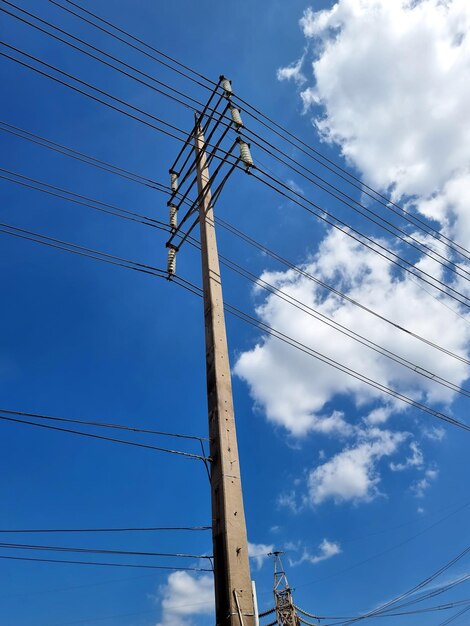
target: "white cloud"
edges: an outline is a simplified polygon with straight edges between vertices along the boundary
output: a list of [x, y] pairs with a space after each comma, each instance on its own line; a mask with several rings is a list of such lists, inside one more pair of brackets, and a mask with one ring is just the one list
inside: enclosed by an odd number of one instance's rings
[[299, 60], [285, 67], [277, 69], [277, 77], [279, 81], [288, 80], [292, 80], [300, 85], [304, 83], [306, 79], [302, 72], [302, 68], [304, 57], [301, 57]]
[[368, 183], [378, 188], [392, 190], [395, 199], [417, 195], [416, 205], [423, 214], [438, 220], [451, 236], [466, 242], [470, 236], [470, 214], [468, 210], [467, 193], [470, 183], [470, 91], [467, 87], [470, 77], [470, 5], [467, 0], [338, 0], [331, 9], [317, 12], [307, 8], [300, 23], [312, 56], [312, 82], [300, 92], [305, 107], [320, 106], [323, 110], [316, 116], [315, 124], [324, 140], [338, 144], [347, 160], [361, 172]]
[[423, 463], [423, 454], [419, 446], [415, 441], [410, 443], [411, 456], [405, 459], [405, 461], [401, 463], [396, 463], [390, 462], [390, 468], [394, 471], [402, 471], [413, 467], [417, 468], [422, 467]]
[[289, 178], [286, 182], [287, 186], [296, 194], [305, 195], [305, 192], [301, 186], [293, 180]]
[[192, 622], [191, 617], [199, 615], [212, 615], [214, 611], [214, 596], [213, 577], [209, 575], [194, 576], [186, 572], [174, 572], [168, 576], [167, 584], [160, 589], [156, 599], [161, 600], [162, 614], [161, 621], [155, 626], [191, 626]]
[[[241, 354], [234, 368], [235, 373], [246, 382], [257, 405], [263, 409], [269, 421], [298, 436], [311, 432], [348, 437], [354, 435], [354, 425], [347, 422], [343, 413], [336, 410], [325, 412], [332, 401], [346, 395], [362, 410], [369, 404], [374, 403], [367, 417], [368, 424], [377, 425], [385, 422], [391, 414], [404, 409], [404, 405], [344, 373], [272, 337], [261, 339], [253, 349]], [[470, 324], [447, 308], [448, 300], [445, 296], [431, 297], [408, 275], [398, 277], [387, 263], [368, 249], [337, 231], [331, 231], [323, 241], [316, 255], [303, 267], [305, 272], [325, 282], [335, 285], [349, 297], [400, 325], [453, 352], [465, 355], [470, 341]], [[309, 315], [302, 307], [297, 308], [273, 294], [268, 294], [258, 306], [257, 314], [265, 323], [338, 362], [406, 395], [424, 402], [450, 406], [456, 392], [437, 384], [431, 377], [421, 375], [356, 342]], [[288, 300], [293, 298], [345, 327], [351, 328], [374, 343], [424, 369], [461, 385], [469, 377], [469, 367], [371, 315], [348, 301], [342, 300], [305, 276], [290, 270], [285, 272], [265, 272], [261, 278], [281, 290]], [[262, 292], [258, 289], [255, 296], [260, 297]]]
[[274, 548], [273, 544], [259, 544], [248, 542], [248, 552], [250, 557], [254, 562], [258, 571], [262, 567], [269, 554], [273, 552]]
[[414, 482], [411, 486], [411, 490], [417, 498], [423, 498], [426, 492], [430, 487], [433, 481], [437, 478], [439, 473], [436, 468], [430, 468], [425, 471], [424, 476], [420, 479]]
[[440, 427], [429, 427], [431, 428], [426, 428], [423, 432], [424, 436], [433, 441], [437, 441], [438, 442], [442, 441], [445, 437], [446, 434], [444, 429]]
[[[435, 222], [443, 234], [468, 246], [470, 238], [470, 214], [467, 197], [470, 186], [470, 57], [470, 3], [466, 0], [337, 0], [327, 11], [306, 10], [299, 23], [307, 42], [300, 61], [278, 71], [279, 79], [295, 79], [300, 72], [306, 81], [296, 83], [305, 109], [314, 115], [313, 123], [323, 141], [336, 144], [364, 181]], [[343, 438], [343, 449], [311, 471], [308, 480], [310, 501], [317, 504], [330, 498], [337, 502], [372, 500], [379, 492], [381, 458], [393, 455], [408, 435], [385, 430], [384, 424], [407, 407], [341, 372], [270, 337], [260, 339], [255, 347], [239, 356], [234, 372], [247, 383], [255, 403], [264, 411], [269, 421], [298, 437], [310, 432]], [[439, 352], [321, 288], [307, 277], [289, 271], [263, 274], [262, 279], [275, 285], [289, 298], [307, 304], [300, 311], [272, 294], [259, 301], [257, 312], [262, 321], [326, 356], [418, 401], [449, 411], [456, 393], [437, 384], [434, 374], [461, 386], [470, 374], [468, 366]], [[331, 285], [375, 312], [453, 352], [468, 358], [470, 339], [469, 313], [442, 295], [432, 297], [414, 278], [394, 271], [388, 262], [340, 233], [331, 231], [302, 269]], [[418, 366], [414, 372], [342, 335], [308, 315], [307, 306]], [[411, 443], [411, 453], [403, 461], [389, 463], [391, 470], [422, 469], [424, 459], [417, 443]], [[411, 487], [417, 497], [422, 497], [438, 474], [429, 468]], [[435, 262], [423, 257], [416, 259], [416, 266], [449, 283], [449, 278]], [[346, 397], [364, 417], [353, 422], [334, 406]], [[296, 491], [281, 495], [280, 501], [297, 512], [305, 504]], [[444, 431], [426, 422], [422, 436], [437, 441], [443, 439]], [[461, 279], [450, 285], [468, 294], [469, 288]], [[429, 238], [423, 241], [435, 249], [442, 245]], [[384, 240], [380, 243], [389, 248], [394, 245]]]
[[334, 456], [324, 464], [320, 465], [310, 472], [308, 479], [309, 494], [312, 504], [317, 505], [329, 499], [333, 500], [338, 503], [346, 501], [370, 501], [380, 494], [378, 487], [380, 477], [377, 468], [378, 462], [385, 456], [390, 456], [396, 452], [399, 446], [406, 438], [406, 433], [395, 433], [388, 431], [374, 429], [366, 432], [362, 435], [362, 440], [353, 447], [346, 448]]
[[301, 550], [301, 556], [297, 559], [289, 559], [290, 566], [296, 566], [308, 561], [313, 564], [317, 564], [321, 562], [329, 559], [341, 553], [342, 552], [340, 544], [337, 542], [327, 540], [325, 537], [319, 545], [315, 554], [311, 554], [310, 551], [299, 543], [297, 544], [292, 543], [285, 547], [293, 551], [297, 551]]
[[285, 508], [289, 509], [292, 513], [297, 514], [301, 512], [304, 508], [304, 504], [303, 500], [295, 490], [291, 490], [287, 492], [283, 492], [279, 495], [277, 499], [277, 503], [280, 508]]

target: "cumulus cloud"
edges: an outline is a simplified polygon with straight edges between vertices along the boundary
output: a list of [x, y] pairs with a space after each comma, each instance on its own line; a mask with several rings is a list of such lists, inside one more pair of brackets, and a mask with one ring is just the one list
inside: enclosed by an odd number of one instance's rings
[[315, 553], [313, 554], [304, 546], [300, 544], [291, 544], [285, 547], [291, 550], [301, 550], [301, 557], [297, 559], [289, 559], [290, 566], [296, 566], [306, 562], [313, 564], [317, 564], [321, 562], [329, 559], [341, 553], [342, 552], [340, 544], [337, 542], [327, 540], [329, 539], [324, 538], [318, 547]]
[[303, 498], [293, 489], [289, 491], [283, 492], [279, 495], [277, 499], [277, 503], [280, 508], [285, 508], [289, 510], [294, 514], [298, 514], [302, 511], [304, 507], [304, 503]]
[[214, 598], [213, 577], [209, 575], [194, 576], [186, 572], [174, 572], [168, 576], [167, 584], [160, 589], [157, 598], [161, 601], [162, 615], [161, 620], [155, 626], [191, 626], [193, 616], [204, 615], [214, 615]]
[[301, 57], [299, 60], [285, 67], [277, 69], [277, 77], [279, 81], [286, 80], [292, 80], [301, 85], [305, 82], [306, 79], [302, 72], [302, 68], [304, 57]]
[[[470, 376], [468, 366], [374, 317], [366, 311], [324, 289], [307, 276], [312, 275], [324, 282], [333, 284], [351, 299], [423, 337], [456, 353], [465, 355], [470, 339], [470, 324], [447, 307], [448, 300], [444, 295], [432, 297], [409, 275], [397, 276], [387, 262], [341, 232], [331, 231], [322, 242], [317, 253], [303, 267], [303, 275], [290, 270], [283, 272], [265, 272], [260, 278], [281, 290], [285, 299], [269, 293], [258, 305], [256, 311], [262, 321], [331, 359], [417, 400], [448, 406], [454, 398], [455, 392], [436, 383], [430, 372], [461, 385]], [[272, 337], [260, 339], [256, 346], [240, 355], [234, 367], [235, 373], [248, 383], [253, 400], [262, 408], [271, 422], [298, 436], [313, 432], [346, 438], [354, 435], [354, 427], [339, 410], [326, 410], [334, 400], [346, 395], [362, 410], [372, 403], [367, 419], [372, 426], [385, 423], [392, 413], [404, 409], [400, 402], [392, 399], [385, 400], [382, 392]], [[309, 314], [311, 308], [335, 323], [351, 329], [391, 353], [399, 355], [419, 369], [407, 368], [344, 335]], [[294, 301], [305, 303], [305, 307], [296, 308], [290, 303]]]
[[[467, 0], [338, 0], [331, 9], [320, 11], [307, 10], [299, 22], [311, 50], [311, 82], [300, 93], [305, 108], [318, 107], [314, 123], [324, 140], [338, 145], [346, 159], [359, 170], [370, 185], [392, 192], [395, 199], [415, 197], [415, 205], [423, 214], [438, 221], [450, 235], [466, 242], [470, 235], [470, 220], [467, 208], [467, 192], [470, 182], [470, 91], [466, 86], [470, 78], [470, 6]], [[289, 78], [280, 70], [277, 75]]]
[[440, 427], [429, 427], [431, 428], [426, 428], [423, 433], [425, 437], [433, 441], [437, 441], [438, 442], [442, 441], [445, 437], [445, 433], [446, 434], [444, 429]]
[[435, 481], [439, 473], [437, 469], [434, 467], [426, 470], [423, 477], [415, 482], [411, 485], [411, 489], [414, 494], [417, 498], [422, 498], [425, 496], [425, 492], [429, 489], [433, 481]]
[[268, 557], [268, 554], [273, 552], [274, 547], [273, 544], [265, 544], [259, 543], [259, 544], [248, 542], [248, 549], [249, 555], [255, 564], [258, 571], [262, 567], [265, 561]]
[[[299, 61], [277, 71], [279, 80], [292, 80], [321, 140], [336, 145], [366, 183], [391, 195], [392, 199], [430, 219], [440, 232], [468, 247], [470, 227], [467, 193], [470, 183], [470, 40], [470, 3], [465, 0], [338, 0], [326, 11], [307, 9], [299, 23], [307, 43]], [[313, 255], [302, 265], [303, 272], [265, 272], [260, 278], [283, 292], [283, 299], [256, 291], [257, 314], [264, 322], [311, 349], [417, 401], [449, 411], [456, 392], [437, 384], [436, 377], [443, 377], [461, 387], [470, 374], [469, 367], [354, 306], [355, 301], [432, 342], [467, 358], [470, 342], [470, 315], [444, 295], [432, 295], [409, 274], [400, 274], [386, 261], [340, 232], [329, 231]], [[391, 431], [390, 419], [407, 408], [401, 402], [322, 362], [271, 337], [259, 339], [255, 346], [238, 357], [234, 372], [248, 384], [252, 398], [270, 422], [299, 438], [312, 432], [340, 440], [342, 448], [308, 473], [308, 498], [311, 503], [370, 501], [378, 495], [384, 459], [396, 454], [410, 434]], [[389, 460], [388, 467], [394, 471], [423, 471], [424, 458], [416, 440], [402, 461]], [[336, 331], [331, 325], [349, 328], [384, 349], [389, 356], [399, 355], [408, 362], [408, 368]], [[461, 281], [451, 282], [441, 267], [427, 257], [415, 257], [416, 266], [468, 294], [468, 286]], [[432, 467], [412, 483], [412, 491], [421, 498], [438, 474]], [[278, 502], [298, 513], [307, 501], [295, 490], [281, 494]], [[445, 432], [429, 424], [421, 430], [423, 438], [440, 442]], [[343, 299], [319, 286], [310, 276], [334, 286], [350, 299]], [[337, 407], [344, 398], [355, 405], [354, 420]], [[375, 239], [384, 247], [400, 252], [388, 241]], [[421, 241], [437, 249], [440, 244], [428, 238]], [[311, 311], [326, 317], [330, 325], [323, 324]], [[294, 309], [292, 302], [305, 304]]]
[[319, 504], [329, 499], [338, 503], [346, 501], [369, 501], [375, 498], [380, 493], [378, 488], [380, 477], [377, 466], [381, 458], [394, 454], [400, 445], [407, 437], [407, 433], [393, 432], [375, 429], [363, 433], [355, 446], [345, 448], [326, 462], [312, 470], [308, 477], [308, 487], [310, 499], [313, 504]]
[[410, 447], [411, 454], [404, 462], [398, 463], [390, 463], [390, 468], [394, 471], [402, 471], [414, 467], [422, 467], [423, 463], [423, 454], [417, 442], [411, 442]]

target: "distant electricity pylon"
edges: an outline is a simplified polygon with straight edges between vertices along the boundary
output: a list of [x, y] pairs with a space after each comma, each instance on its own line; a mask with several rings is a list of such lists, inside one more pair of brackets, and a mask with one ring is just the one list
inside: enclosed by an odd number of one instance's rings
[[289, 585], [286, 574], [283, 568], [281, 557], [282, 552], [277, 551], [270, 554], [274, 559], [274, 588], [275, 608], [278, 626], [301, 626], [301, 622], [298, 616], [293, 602], [292, 591]]
[[[185, 241], [195, 242], [189, 234], [199, 222], [204, 307], [207, 385], [211, 464], [210, 480], [211, 484], [213, 547], [217, 626], [255, 626], [257, 619], [252, 589], [234, 413], [231, 379], [225, 323], [223, 298], [214, 220], [214, 206], [228, 178], [237, 167], [248, 169], [253, 166], [249, 145], [238, 135], [243, 123], [239, 111], [231, 102], [232, 88], [230, 81], [222, 76], [202, 112], [197, 113], [194, 126], [170, 170], [171, 196], [168, 204], [171, 235], [167, 243], [168, 253], [168, 279], [176, 275], [176, 255]], [[198, 196], [194, 202], [189, 201], [188, 195], [197, 182]], [[224, 169], [228, 171], [214, 190], [214, 182]], [[184, 216], [178, 225], [178, 213], [187, 206]], [[209, 175], [209, 166], [217, 162], [213, 174]], [[234, 129], [237, 137], [230, 143], [230, 133]], [[191, 143], [194, 143], [194, 158], [191, 159]], [[238, 145], [239, 155], [235, 156], [234, 151]], [[194, 215], [193, 223], [188, 221]]]

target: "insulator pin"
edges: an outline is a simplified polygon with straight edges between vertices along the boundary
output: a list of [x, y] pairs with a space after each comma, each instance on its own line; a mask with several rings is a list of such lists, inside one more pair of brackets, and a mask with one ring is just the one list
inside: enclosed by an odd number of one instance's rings
[[169, 206], [169, 224], [172, 229], [176, 230], [177, 226], [177, 208], [175, 205], [171, 204]]
[[176, 249], [172, 247], [168, 247], [168, 253], [167, 270], [168, 274], [172, 276], [175, 275], [176, 271]]
[[239, 141], [240, 157], [241, 159], [247, 168], [254, 166], [254, 163], [252, 158], [250, 149], [249, 144], [242, 140]]
[[172, 192], [177, 192], [178, 188], [178, 177], [176, 172], [171, 171], [170, 173], [171, 187]]
[[230, 107], [231, 118], [235, 125], [239, 127], [243, 127], [243, 122], [240, 113], [239, 109], [233, 106]]
[[222, 76], [221, 81], [221, 85], [225, 92], [225, 97], [230, 98], [233, 93], [232, 85], [230, 80]]

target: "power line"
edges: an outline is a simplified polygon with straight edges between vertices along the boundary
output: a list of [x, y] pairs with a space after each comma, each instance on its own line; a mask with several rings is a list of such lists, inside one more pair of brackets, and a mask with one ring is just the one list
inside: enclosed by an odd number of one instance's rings
[[187, 73], [177, 69], [154, 55], [149, 53], [103, 27], [89, 20], [83, 16], [53, 0], [49, 0], [52, 4], [73, 15], [96, 28], [128, 46], [163, 65], [175, 72], [197, 84], [205, 89], [211, 90], [213, 86], [217, 86], [215, 82], [207, 78], [181, 63], [176, 61], [171, 57], [163, 53], [154, 47], [123, 30], [118, 27], [81, 6], [73, 2], [65, 1], [69, 4], [78, 8], [84, 13], [109, 26], [133, 40], [174, 63], [186, 70], [198, 76], [202, 79], [210, 84], [211, 86], [206, 85], [189, 76]]
[[209, 441], [208, 437], [202, 437], [191, 435], [146, 429], [130, 426], [118, 424], [68, 418], [52, 416], [35, 413], [21, 411], [17, 411], [0, 408], [0, 413], [9, 415], [34, 418], [37, 419], [54, 421], [93, 426], [103, 428], [115, 429], [147, 434], [185, 439], [189, 440], [204, 441]]
[[[425, 229], [428, 234], [442, 241], [446, 241], [455, 246], [454, 251], [462, 255], [456, 248], [464, 252], [463, 256], [467, 257], [470, 253], [468, 249], [449, 238], [426, 222], [362, 181], [362, 180], [314, 148], [245, 100], [236, 94], [232, 94], [234, 98], [246, 106], [243, 111], [256, 121], [321, 166], [387, 209], [394, 207], [417, 227]], [[275, 146], [271, 146], [275, 149], [280, 150]], [[263, 119], [270, 123], [268, 125]], [[279, 132], [285, 133], [287, 137]]]
[[140, 272], [167, 279], [167, 273], [165, 270], [134, 262], [127, 259], [67, 242], [6, 224], [0, 223], [0, 232], [18, 238], [23, 239], [53, 248], [58, 249], [99, 261]]
[[0, 420], [12, 423], [22, 424], [55, 431], [68, 433], [85, 437], [142, 448], [171, 454], [194, 460], [200, 460], [206, 462], [211, 460], [207, 457], [187, 452], [170, 449], [147, 444], [120, 439], [108, 437], [101, 435], [50, 425], [42, 424], [36, 422], [3, 416], [0, 415]]
[[[255, 171], [249, 174], [280, 195], [293, 202], [311, 214], [359, 243], [391, 263], [431, 286], [440, 292], [455, 300], [469, 309], [470, 305], [465, 300], [470, 302], [470, 298], [442, 281], [434, 277], [427, 272], [417, 267], [411, 262], [390, 250], [370, 237], [362, 233], [331, 214], [322, 207], [310, 200], [306, 199], [299, 193], [293, 190], [285, 183], [263, 171], [258, 169], [268, 180], [256, 175]], [[286, 191], [298, 197], [293, 199]], [[302, 203], [298, 198], [303, 199]]]
[[[429, 380], [437, 383], [466, 397], [470, 397], [470, 390], [463, 388], [456, 384], [404, 358], [357, 333], [351, 329], [337, 322], [332, 318], [321, 313], [282, 290], [269, 283], [223, 255], [219, 255], [222, 264], [252, 283], [262, 288], [303, 312], [332, 328], [338, 332], [386, 357], [419, 375]], [[195, 239], [191, 237], [191, 244], [199, 248], [199, 243]]]
[[[469, 254], [470, 252], [438, 231], [428, 224], [363, 182], [348, 171], [318, 151], [313, 148], [238, 95], [232, 95], [248, 108], [245, 112], [262, 125], [285, 141], [294, 146], [316, 162], [344, 180], [388, 209], [392, 206], [397, 209], [418, 227], [425, 227], [427, 234], [435, 233], [438, 239], [447, 241]], [[109, 26], [134, 41], [163, 57], [175, 65], [185, 69], [186, 73], [182, 72], [174, 67], [125, 40], [59, 3], [54, 0], [50, 0], [50, 2], [116, 39], [140, 52], [204, 88], [209, 90], [218, 86], [215, 82], [169, 55], [166, 54], [130, 33], [70, 0], [64, 0], [69, 4], [79, 9], [84, 13]], [[279, 151], [279, 148], [271, 144], [250, 130], [250, 132], [273, 148]], [[210, 85], [203, 84], [189, 74], [197, 76]], [[260, 116], [275, 127], [274, 129], [257, 116]], [[287, 137], [279, 133], [280, 129]], [[316, 155], [319, 159], [312, 156], [312, 154]], [[308, 153], [302, 148], [308, 149]], [[341, 172], [348, 177], [343, 176]]]
[[[250, 237], [221, 218], [217, 218], [216, 222], [225, 229], [261, 251], [319, 285], [329, 290], [345, 300], [364, 310], [385, 322], [390, 324], [395, 328], [460, 361], [470, 365], [469, 360], [446, 349], [397, 324], [367, 307], [300, 268]], [[11, 125], [1, 121], [6, 127], [0, 129], [22, 138], [33, 142], [89, 164], [121, 176], [133, 182], [147, 186], [168, 195], [169, 188], [157, 182], [111, 164], [97, 160], [90, 156], [75, 151], [70, 148]], [[167, 224], [133, 212], [132, 215], [140, 217], [145, 220], [151, 220], [153, 225], [158, 223], [164, 230], [168, 230]], [[51, 192], [33, 185], [26, 185], [21, 181], [7, 177], [6, 179], [12, 182], [36, 189], [45, 193]], [[60, 197], [69, 201], [74, 201], [64, 195], [53, 193], [51, 195]], [[99, 203], [100, 201], [82, 196], [78, 197], [94, 203]], [[71, 195], [73, 192], [54, 187], [54, 189]], [[40, 185], [48, 185], [40, 181], [35, 181], [29, 177], [28, 180]], [[121, 207], [111, 207], [121, 211]], [[91, 206], [86, 203], [80, 203], [86, 206]], [[12, 173], [17, 177], [17, 173]]]
[[[419, 239], [383, 217], [362, 203], [300, 164], [294, 159], [278, 149], [277, 151], [285, 157], [284, 159], [258, 142], [251, 140], [254, 144], [275, 159], [289, 168], [351, 209], [406, 244], [462, 278], [469, 281], [470, 272], [441, 254]], [[451, 248], [454, 253], [462, 254], [457, 249]], [[298, 167], [306, 170], [308, 174], [303, 173]], [[462, 255], [466, 261], [470, 260], [468, 256]], [[261, 141], [270, 145], [267, 141], [260, 137]], [[296, 167], [288, 162], [295, 163]], [[460, 273], [467, 274], [467, 277]], [[340, 197], [338, 193], [345, 197]]]
[[[463, 599], [465, 600], [454, 601], [443, 604], [433, 606], [424, 608], [407, 611], [397, 611], [393, 610], [389, 612], [385, 612], [375, 616], [378, 618], [404, 616], [445, 611], [460, 606], [470, 604], [470, 599]], [[300, 607], [296, 605], [294, 609], [306, 616], [320, 620], [345, 620], [354, 619], [354, 617], [348, 616], [315, 616], [312, 614], [307, 612]], [[343, 622], [332, 622], [334, 623], [324, 626], [333, 626], [336, 624], [338, 626]]]
[[401, 600], [408, 597], [428, 585], [434, 580], [456, 564], [470, 552], [470, 546], [468, 546], [456, 556], [442, 566], [426, 578], [410, 589], [387, 602], [381, 605], [375, 609], [365, 614], [344, 622], [345, 626], [367, 618], [374, 617], [384, 612], [388, 608], [392, 606]]
[[21, 544], [0, 542], [0, 549], [7, 549], [30, 550], [73, 553], [88, 554], [97, 554], [135, 556], [175, 558], [211, 560], [213, 556], [184, 553], [151, 552], [147, 551], [138, 551], [116, 550], [106, 549], [84, 548], [61, 546], [50, 546], [31, 544]]
[[[128, 112], [117, 107], [112, 104], [58, 78], [4, 52], [0, 51], [0, 55], [36, 72], [37, 73], [92, 99], [114, 110], [145, 124], [153, 129], [179, 141], [183, 141], [183, 138], [178, 136], [171, 132], [159, 127]], [[63, 71], [56, 67], [5, 42], [0, 40], [0, 44], [7, 48], [59, 73], [64, 76], [92, 89], [105, 96], [115, 101], [155, 120], [182, 134], [182, 130], [170, 123], [165, 121], [130, 104], [68, 73]]]
[[461, 428], [466, 431], [470, 431], [470, 425], [448, 415], [434, 409], [363, 374], [354, 369], [344, 365], [339, 362], [277, 330], [265, 323], [249, 315], [237, 308], [227, 304], [227, 308], [228, 312], [265, 333], [334, 368], [385, 394], [390, 396], [448, 423]]
[[49, 563], [64, 564], [81, 565], [100, 566], [109, 567], [132, 568], [159, 570], [184, 571], [211, 572], [214, 570], [206, 568], [167, 566], [124, 563], [97, 562], [91, 561], [82, 561], [70, 560], [52, 559], [27, 557], [23, 557], [4, 555], [0, 555], [0, 559], [5, 560]]
[[[468, 297], [436, 278], [431, 276], [425, 271], [415, 267], [412, 263], [392, 252], [387, 250], [377, 242], [374, 241], [372, 246], [367, 245], [363, 239], [365, 239], [372, 242], [372, 240], [355, 229], [352, 228], [337, 218], [331, 216], [337, 223], [331, 221], [323, 215], [313, 211], [297, 200], [295, 200], [267, 181], [255, 175], [254, 175], [257, 179], [262, 181], [274, 190], [315, 215], [315, 216], [336, 228], [356, 240], [384, 258], [410, 273], [421, 280], [422, 280], [455, 300], [461, 304], [468, 307], [470, 306], [465, 302], [448, 291], [450, 291], [469, 301]], [[154, 116], [139, 109], [119, 99], [117, 99], [113, 96], [74, 77], [69, 74], [63, 72], [57, 68], [25, 53], [14, 47], [7, 44], [2, 44], [30, 58], [32, 58], [38, 62], [50, 67], [63, 74], [98, 91], [98, 92], [103, 93], [109, 97], [114, 99], [152, 118], [162, 121]], [[263, 172], [264, 175], [272, 180], [282, 187], [300, 197], [300, 194], [297, 194], [286, 185], [280, 181], [270, 176], [265, 172]], [[308, 201], [309, 204], [329, 216], [330, 214], [314, 203]], [[398, 262], [390, 258], [387, 254], [391, 254], [396, 258], [408, 265], [410, 267], [405, 267]], [[337, 224], [341, 224], [345, 227], [356, 233], [360, 236], [360, 238], [356, 237], [349, 232]], [[182, 131], [167, 122], [163, 122], [167, 125], [181, 132]], [[387, 255], [380, 253], [376, 248], [383, 248]], [[421, 274], [428, 276], [434, 283], [424, 278]], [[42, 72], [39, 72], [55, 80], [56, 78]], [[74, 87], [62, 81], [58, 81], [74, 89]], [[145, 120], [131, 116], [138, 120], [148, 124]], [[444, 290], [438, 287], [436, 282], [446, 288]], [[18, 59], [5, 55], [13, 60], [18, 61]], [[28, 65], [33, 71], [38, 69]], [[98, 100], [104, 104], [108, 105], [110, 104], [100, 100]], [[86, 95], [91, 95], [80, 90], [78, 90]], [[118, 108], [119, 112], [127, 113]], [[179, 139], [177, 136], [171, 135], [175, 138]], [[410, 269], [411, 266], [413, 270]]]
[[0, 534], [18, 534], [55, 533], [110, 533], [133, 532], [156, 532], [191, 531], [204, 531], [211, 530], [212, 526], [184, 526], [180, 527], [174, 526], [162, 526], [160, 527], [119, 527], [97, 528], [75, 528], [21, 529], [0, 529]]
[[[197, 105], [202, 106], [200, 102], [163, 82], [125, 62], [61, 28], [29, 12], [6, 0], [1, 1], [20, 12], [57, 31], [101, 54], [105, 57], [121, 64], [125, 67], [129, 68], [155, 83], [164, 87], [183, 97]], [[173, 95], [167, 93], [155, 86], [134, 76], [99, 57], [48, 31], [28, 20], [5, 9], [0, 7], [0, 11], [28, 25], [97, 61], [140, 83], [182, 105], [193, 111], [194, 107]]]
[[[409, 234], [401, 230], [395, 225], [380, 217], [381, 221], [398, 230], [402, 234], [399, 235], [388, 228], [382, 223], [369, 217], [346, 201], [333, 193], [333, 196], [341, 201], [354, 210], [365, 216], [376, 224], [383, 228], [388, 232], [398, 237], [401, 241], [406, 243], [458, 275], [464, 277], [458, 270], [464, 271], [467, 275], [469, 273], [459, 266], [421, 242]], [[143, 84], [150, 88], [155, 89], [155, 87], [146, 82], [141, 80], [95, 56], [54, 35], [21, 18], [9, 12], [4, 9], [0, 9], [10, 15], [32, 26], [74, 48], [91, 57]], [[149, 75], [145, 74], [139, 70], [89, 44], [65, 31], [59, 29], [53, 25], [5, 0], [2, 0], [7, 4], [26, 14], [31, 16], [43, 23], [62, 32], [86, 45], [87, 45], [118, 62], [152, 79]], [[297, 169], [289, 164], [271, 151], [255, 141], [255, 144], [272, 156], [315, 184], [324, 190], [331, 194], [332, 192], [320, 184], [315, 182]], [[379, 218], [377, 214], [361, 203], [357, 201], [312, 172], [312, 175], [322, 181], [331, 188], [340, 193], [367, 212]], [[157, 89], [157, 91], [190, 108], [186, 103]], [[264, 142], [274, 148], [274, 146], [255, 133], [252, 133]], [[440, 260], [435, 258], [435, 255], [446, 261], [444, 265]], [[291, 161], [296, 161], [281, 152], [285, 156]], [[193, 101], [197, 104], [201, 105], [200, 101]], [[414, 241], [417, 245], [410, 243], [410, 240]], [[155, 81], [161, 84], [165, 84], [160, 81]], [[167, 84], [166, 86], [171, 89]]]
[[[135, 80], [145, 85], [150, 88], [154, 89], [155, 87], [144, 81], [142, 81], [126, 72], [124, 72], [115, 66], [104, 61], [98, 57], [87, 52], [62, 39], [30, 22], [19, 17], [9, 12], [4, 9], [0, 9], [10, 15], [40, 30], [46, 34], [51, 36], [66, 44], [71, 46], [75, 49], [95, 59]], [[31, 16], [50, 27], [60, 31], [72, 38], [98, 51], [108, 57], [116, 61], [153, 80], [156, 80], [147, 74], [144, 73], [132, 66], [115, 57], [109, 55], [101, 50], [82, 40], [61, 29], [60, 29], [46, 21], [22, 9], [11, 3], [6, 0], [2, 0], [7, 4], [14, 7], [18, 10], [26, 14]], [[432, 250], [427, 246], [423, 244], [417, 240], [411, 235], [404, 233], [404, 231], [399, 231], [406, 236], [406, 238], [398, 236], [403, 241], [409, 244], [409, 239], [416, 241], [421, 246], [430, 251], [433, 255], [436, 254], [444, 259], [445, 257]], [[463, 276], [456, 271], [457, 268], [460, 269], [457, 265], [447, 259], [445, 259], [448, 264], [444, 266], [461, 276]], [[175, 97], [161, 91], [160, 89], [156, 89], [160, 93], [167, 96], [189, 108], [191, 108], [191, 106]], [[264, 150], [269, 154], [280, 161], [288, 165], [288, 164], [270, 151], [260, 144], [256, 142], [256, 146], [257, 145]], [[353, 199], [348, 196], [345, 196], [360, 206], [365, 210], [376, 216], [378, 215], [372, 212], [365, 206]], [[199, 105], [201, 105], [200, 101], [196, 101], [182, 93], [178, 91], [179, 95], [183, 95]], [[426, 252], [423, 253], [428, 256], [437, 262], [441, 262], [433, 256]], [[273, 147], [271, 144], [255, 133], [254, 134], [264, 142]], [[330, 185], [326, 181], [322, 181], [337, 191], [344, 193], [335, 187]], [[160, 81], [155, 81], [158, 83], [164, 85], [169, 88], [172, 89], [171, 87]], [[411, 245], [422, 252], [422, 249], [410, 244]], [[355, 210], [357, 210], [353, 207], [347, 203], [346, 204]], [[296, 171], [302, 175], [296, 168], [292, 168]], [[323, 189], [326, 189], [321, 185], [319, 186]], [[377, 224], [376, 220], [371, 220]], [[387, 228], [388, 232], [393, 232], [388, 229]], [[338, 196], [334, 196], [336, 197], [341, 200]], [[383, 225], [379, 223], [380, 226], [384, 226]], [[324, 180], [318, 177], [320, 180]], [[288, 158], [292, 160], [289, 156]], [[389, 222], [384, 222], [389, 224]], [[467, 273], [464, 269], [465, 273]]]
[[48, 149], [52, 150], [69, 157], [102, 170], [107, 171], [123, 178], [150, 188], [163, 193], [168, 194], [170, 189], [161, 183], [136, 173], [114, 165], [73, 149], [21, 128], [14, 126], [3, 121], [0, 121], [0, 130]]
[[[332, 359], [285, 334], [273, 328], [269, 325], [251, 316], [231, 305], [226, 304], [226, 311], [269, 335], [274, 337], [316, 359], [376, 389], [382, 393], [389, 395], [411, 406], [429, 414], [441, 420], [470, 432], [469, 425], [441, 412], [436, 410], [393, 389]], [[175, 276], [172, 281], [194, 294], [200, 296], [201, 292], [200, 288], [183, 278]], [[39, 238], [44, 236], [29, 232], [30, 237], [19, 233], [13, 233], [0, 229], [0, 232], [4, 232], [39, 243], [44, 243]], [[153, 275], [152, 268], [147, 266], [145, 270], [130, 265], [115, 263], [124, 267]], [[54, 245], [46, 242], [46, 244], [68, 251], [66, 242], [60, 242], [66, 246]], [[159, 272], [156, 276], [163, 277]], [[92, 257], [96, 260], [103, 260], [98, 258]]]
[[469, 611], [470, 607], [465, 607], [459, 611], [453, 616], [445, 620], [438, 625], [439, 626], [446, 626], [452, 622], [453, 622], [458, 618]]
[[221, 263], [255, 285], [262, 288], [295, 308], [308, 315], [347, 337], [423, 377], [429, 380], [437, 383], [466, 397], [470, 397], [470, 390], [462, 387], [416, 364], [388, 349], [370, 340], [366, 337], [356, 332], [349, 328], [301, 301], [279, 288], [252, 273], [246, 269], [224, 256], [220, 255]]
[[168, 231], [169, 227], [166, 223], [148, 216], [142, 215], [117, 206], [70, 191], [26, 176], [15, 172], [0, 168], [0, 178], [27, 188], [32, 189], [90, 208], [103, 213], [108, 214], [162, 230]]
[[443, 347], [400, 325], [363, 304], [310, 273], [301, 267], [296, 265], [291, 261], [280, 255], [251, 237], [228, 222], [217, 217], [214, 222], [234, 235], [260, 251], [318, 285], [334, 294], [343, 300], [356, 306], [384, 322], [412, 337], [470, 366], [470, 360]]

